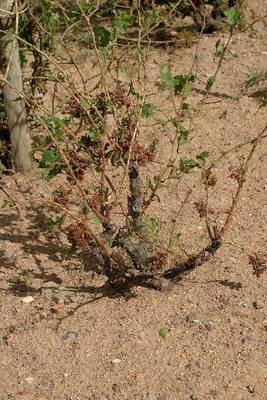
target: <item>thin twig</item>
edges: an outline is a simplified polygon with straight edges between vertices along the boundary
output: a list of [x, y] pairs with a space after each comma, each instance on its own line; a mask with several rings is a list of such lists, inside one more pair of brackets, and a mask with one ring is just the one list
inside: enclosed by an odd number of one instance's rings
[[253, 158], [256, 149], [263, 139], [265, 135], [264, 135], [267, 130], [267, 123], [265, 126], [258, 136], [254, 141], [251, 149], [246, 160], [238, 178], [238, 187], [234, 197], [226, 220], [224, 224], [219, 233], [220, 237], [226, 236], [225, 235], [229, 229], [233, 219], [235, 209], [240, 198], [240, 197], [247, 174], [249, 165], [251, 162]]
[[16, 209], [18, 214], [20, 214], [20, 211], [18, 205], [16, 203], [13, 199], [2, 186], [3, 185], [0, 185], [0, 189], [10, 200], [13, 204], [13, 205]]

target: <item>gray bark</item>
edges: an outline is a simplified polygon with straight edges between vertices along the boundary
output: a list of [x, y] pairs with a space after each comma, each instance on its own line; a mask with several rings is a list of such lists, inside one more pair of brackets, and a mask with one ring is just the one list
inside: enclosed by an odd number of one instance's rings
[[[22, 71], [21, 70], [19, 50], [17, 40], [13, 40], [8, 42], [0, 40], [1, 71], [4, 76], [6, 74], [6, 79], [11, 84], [4, 84], [4, 93], [5, 107], [12, 148], [12, 154], [16, 171], [26, 174], [32, 174], [34, 166], [33, 161], [30, 135], [28, 130], [26, 106], [24, 99], [20, 98], [18, 94], [12, 87], [22, 93], [23, 91]], [[8, 0], [4, 1], [0, 0], [0, 26], [2, 30], [12, 29], [14, 22], [14, 17], [12, 14], [14, 0]], [[8, 72], [6, 73], [6, 68], [8, 65]]]

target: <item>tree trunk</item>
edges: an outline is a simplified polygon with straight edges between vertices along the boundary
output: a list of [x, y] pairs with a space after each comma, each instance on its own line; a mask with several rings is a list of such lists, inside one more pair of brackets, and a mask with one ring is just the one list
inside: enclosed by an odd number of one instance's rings
[[[26, 105], [24, 99], [20, 98], [16, 91], [11, 88], [13, 87], [20, 92], [23, 92], [23, 85], [18, 44], [17, 40], [13, 39], [12, 41], [6, 41], [0, 40], [0, 56], [2, 73], [10, 84], [4, 83], [4, 97], [6, 113], [12, 148], [12, 154], [16, 171], [26, 174], [32, 174], [34, 169], [30, 136], [28, 131]], [[13, 27], [15, 17], [12, 13], [14, 2], [13, 0], [0, 1], [0, 28], [4, 31]]]

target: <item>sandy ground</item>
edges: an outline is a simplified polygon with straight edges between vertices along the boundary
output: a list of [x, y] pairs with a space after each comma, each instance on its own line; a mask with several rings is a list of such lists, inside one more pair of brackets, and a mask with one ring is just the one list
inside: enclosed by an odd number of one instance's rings
[[[0, 212], [0, 400], [124, 400], [233, 400], [267, 400], [267, 274], [255, 275], [248, 258], [254, 253], [267, 254], [266, 220], [267, 210], [266, 189], [267, 159], [266, 139], [256, 151], [233, 223], [223, 245], [212, 259], [189, 274], [168, 292], [162, 292], [142, 287], [134, 287], [130, 296], [116, 296], [107, 289], [104, 278], [83, 252], [69, 256], [67, 239], [51, 236], [43, 226], [47, 216], [42, 206], [33, 205], [31, 200], [37, 194], [50, 192], [52, 184], [36, 179], [29, 180], [17, 175], [2, 175], [0, 184], [18, 204], [20, 215], [15, 208], [7, 207]], [[195, 127], [198, 134], [194, 144], [196, 151], [203, 150], [203, 143], [220, 148], [229, 148], [258, 134], [266, 124], [266, 108], [259, 108], [259, 99], [254, 95], [259, 88], [252, 89], [249, 93], [243, 93], [244, 74], [250, 70], [266, 69], [267, 55], [266, 40], [267, 30], [265, 18], [246, 30], [235, 34], [208, 104], [198, 117]], [[219, 224], [224, 220], [230, 205], [234, 184], [229, 177], [229, 164], [234, 163], [243, 153], [230, 156], [217, 170], [218, 182], [212, 192], [211, 202]], [[183, 72], [194, 56], [194, 44], [191, 48], [152, 49], [148, 60], [150, 85], [158, 74], [157, 62], [161, 60], [175, 64], [175, 70]], [[212, 56], [218, 36], [225, 42], [227, 33], [206, 35], [202, 40], [199, 51], [199, 69], [205, 78], [215, 70]], [[184, 213], [182, 231], [189, 238], [203, 231], [203, 222], [198, 217], [193, 204], [199, 197], [198, 191], [190, 201]], [[173, 216], [173, 203], [182, 193], [177, 194], [172, 187], [161, 203], [155, 204], [154, 212], [162, 223]], [[245, 12], [247, 24], [267, 13], [267, 1], [248, 1]], [[22, 302], [26, 295], [31, 295], [34, 301], [27, 303]], [[189, 246], [194, 250], [200, 248], [194, 241]], [[0, 204], [7, 197], [0, 191]], [[164, 141], [158, 144], [163, 151]]]

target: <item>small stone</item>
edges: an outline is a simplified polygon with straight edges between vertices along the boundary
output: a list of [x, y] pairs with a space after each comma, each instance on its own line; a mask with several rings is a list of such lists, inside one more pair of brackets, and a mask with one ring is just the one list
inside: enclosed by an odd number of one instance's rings
[[143, 382], [145, 379], [145, 375], [143, 373], [139, 373], [136, 375], [136, 379], [140, 382]]
[[112, 360], [112, 364], [116, 365], [117, 364], [121, 363], [121, 359], [116, 358]]
[[77, 332], [69, 331], [70, 332], [66, 332], [62, 337], [62, 340], [67, 340], [71, 338], [78, 338], [78, 336], [79, 336]]
[[16, 394], [16, 399], [21, 400], [32, 400], [34, 399], [33, 395], [34, 397], [33, 393], [26, 391], [21, 391]]
[[55, 301], [56, 304], [65, 304], [65, 300], [66, 300], [63, 294], [59, 292], [60, 293], [57, 293], [52, 296], [52, 300]]
[[51, 381], [44, 381], [39, 384], [39, 388], [48, 389], [54, 389], [54, 385], [55, 386], [53, 382]]
[[27, 376], [24, 380], [25, 382], [31, 385], [32, 383], [33, 385], [34, 379], [34, 378], [30, 376], [28, 378]]
[[264, 307], [264, 303], [260, 300], [258, 300], [254, 302], [253, 303], [254, 308], [259, 309], [263, 309]]
[[27, 304], [28, 304], [34, 301], [34, 298], [30, 295], [26, 295], [28, 296], [23, 297], [21, 300], [22, 303]]
[[12, 262], [16, 262], [18, 258], [18, 257], [17, 253], [15, 253], [11, 255], [10, 260]]
[[55, 296], [59, 295], [59, 299], [60, 298], [64, 299], [64, 303], [67, 304], [71, 303], [72, 302], [73, 302], [75, 294], [73, 291], [66, 290], [62, 290], [61, 292], [61, 290], [56, 294], [55, 295]]
[[205, 327], [207, 330], [208, 331], [210, 332], [214, 330], [214, 327], [212, 323], [207, 323], [206, 322]]
[[251, 385], [248, 385], [246, 388], [248, 392], [252, 394], [253, 393], [255, 392], [254, 386], [253, 388]]
[[112, 388], [113, 392], [117, 393], [117, 394], [121, 392], [121, 390], [118, 384], [117, 385], [116, 383], [112, 385]]
[[191, 314], [190, 314], [186, 317], [186, 321], [190, 323], [200, 323], [200, 320], [198, 316], [194, 313], [193, 313]]
[[210, 394], [215, 398], [217, 398], [220, 394], [220, 392], [218, 390], [214, 389], [212, 390], [211, 390]]
[[46, 283], [45, 281], [42, 285], [42, 288], [45, 289], [47, 288], [52, 289], [57, 289], [59, 285], [56, 282], [52, 281], [48, 281]]
[[178, 33], [176, 31], [172, 30], [171, 29], [170, 34], [173, 38], [174, 37], [178, 36]]
[[47, 299], [50, 300], [52, 299], [53, 295], [57, 290], [59, 285], [56, 283], [52, 281], [47, 281], [49, 282], [45, 282], [42, 284], [41, 291], [42, 295]]
[[66, 309], [64, 304], [56, 304], [50, 308], [50, 312], [53, 314], [60, 314], [64, 313]]

